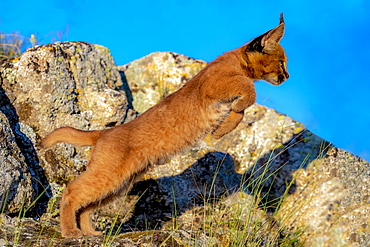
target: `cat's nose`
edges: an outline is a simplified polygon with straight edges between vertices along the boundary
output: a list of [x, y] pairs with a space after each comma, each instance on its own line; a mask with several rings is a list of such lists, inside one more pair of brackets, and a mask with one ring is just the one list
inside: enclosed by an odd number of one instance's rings
[[281, 83], [286, 79], [284, 78], [288, 78], [283, 75], [278, 75], [278, 82]]

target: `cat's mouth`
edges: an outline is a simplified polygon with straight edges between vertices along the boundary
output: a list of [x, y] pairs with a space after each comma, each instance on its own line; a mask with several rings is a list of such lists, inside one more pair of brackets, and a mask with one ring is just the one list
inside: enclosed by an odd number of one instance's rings
[[281, 84], [289, 78], [289, 75], [279, 75], [276, 77], [269, 76], [263, 79], [265, 80], [271, 84], [274, 85], [279, 85]]

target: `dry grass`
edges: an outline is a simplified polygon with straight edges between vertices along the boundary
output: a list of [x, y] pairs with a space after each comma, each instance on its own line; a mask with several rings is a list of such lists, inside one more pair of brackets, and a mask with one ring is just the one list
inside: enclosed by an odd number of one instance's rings
[[16, 57], [20, 55], [31, 43], [30, 39], [27, 38], [15, 32], [13, 33], [8, 33], [0, 32], [0, 59], [6, 59]]
[[0, 59], [8, 59], [20, 56], [26, 49], [35, 46], [39, 44], [39, 43], [46, 40], [50, 40], [49, 42], [63, 41], [67, 39], [69, 31], [69, 27], [66, 27], [66, 29], [62, 31], [51, 32], [44, 37], [41, 42], [38, 37], [33, 34], [29, 37], [23, 36], [18, 32], [14, 32], [6, 33], [0, 30]]

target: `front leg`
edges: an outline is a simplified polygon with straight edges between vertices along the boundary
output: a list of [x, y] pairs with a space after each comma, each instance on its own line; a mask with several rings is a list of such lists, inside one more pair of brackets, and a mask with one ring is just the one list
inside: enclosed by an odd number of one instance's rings
[[244, 115], [244, 111], [238, 112], [236, 112], [232, 110], [227, 118], [213, 131], [212, 136], [216, 139], [218, 139], [222, 137], [226, 134], [230, 132], [236, 128], [238, 124], [242, 121]]
[[227, 79], [229, 80], [222, 81], [222, 85], [214, 86], [209, 86], [205, 88], [205, 92], [206, 98], [213, 100], [217, 102], [232, 102], [230, 109], [230, 115], [213, 131], [212, 136], [216, 138], [220, 138], [234, 129], [240, 123], [243, 118], [244, 114], [244, 110], [254, 104], [256, 100], [256, 93], [254, 88], [254, 84], [252, 80], [244, 76], [238, 76], [231, 77]]
[[241, 112], [255, 103], [256, 99], [256, 94], [254, 86], [254, 82], [249, 78], [244, 76], [235, 76], [228, 78], [218, 85], [210, 85], [206, 88], [205, 92], [207, 98], [214, 100], [218, 102], [232, 102], [231, 106], [231, 110], [237, 112]]
[[246, 109], [255, 103], [255, 101], [256, 95], [254, 90], [252, 90], [247, 92], [247, 93], [243, 95], [238, 97], [231, 105], [231, 111], [229, 116], [213, 131], [212, 136], [217, 139], [221, 138], [221, 137], [230, 132], [237, 127], [237, 126], [242, 120], [244, 116], [244, 110]]

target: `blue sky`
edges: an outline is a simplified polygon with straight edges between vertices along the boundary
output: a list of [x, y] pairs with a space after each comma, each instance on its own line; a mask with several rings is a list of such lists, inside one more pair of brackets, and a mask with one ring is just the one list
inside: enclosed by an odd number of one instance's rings
[[160, 1], [84, 1], [71, 0], [57, 1], [17, 1], [3, 0], [0, 15], [0, 32], [20, 31], [22, 35], [29, 36], [35, 33], [40, 43], [48, 43], [53, 39], [58, 39], [57, 31], [64, 31], [63, 41], [83, 41], [103, 45], [109, 48], [117, 64], [121, 65], [156, 51], [172, 51], [209, 62], [224, 52], [237, 47], [279, 24], [279, 12], [284, 12], [286, 25], [286, 34], [281, 43], [285, 48], [289, 58], [288, 67], [291, 77], [283, 85], [276, 87], [261, 81], [257, 83], [258, 102], [285, 114], [301, 122], [310, 130], [341, 148], [348, 150], [370, 161], [370, 90], [368, 73], [370, 69], [370, 0], [326, 1], [319, 0], [301, 1], [292, 0], [270, 1], [228, 0], [198, 1], [190, 0]]

